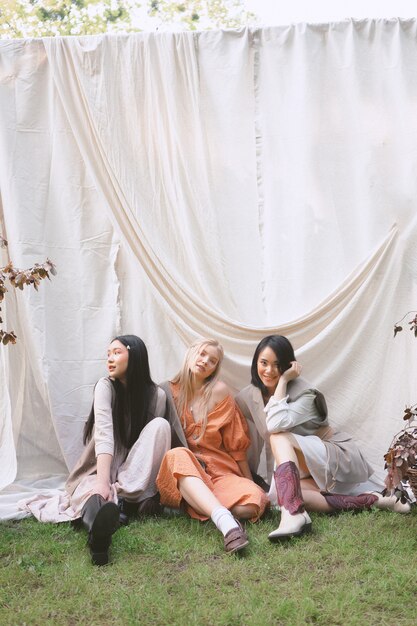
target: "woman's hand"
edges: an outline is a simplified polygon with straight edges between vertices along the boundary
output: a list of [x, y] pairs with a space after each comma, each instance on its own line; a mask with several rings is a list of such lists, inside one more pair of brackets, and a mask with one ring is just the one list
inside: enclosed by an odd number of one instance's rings
[[252, 473], [251, 473], [248, 462], [245, 458], [245, 460], [237, 461], [237, 463], [239, 467], [243, 477], [244, 477], [252, 481], [253, 481]]
[[275, 391], [273, 395], [278, 400], [282, 400], [287, 394], [287, 384], [292, 380], [300, 376], [301, 371], [302, 367], [297, 361], [291, 361], [291, 367], [284, 372], [280, 377]]
[[99, 494], [101, 496], [106, 500], [110, 499], [111, 492], [110, 483], [97, 479], [95, 489], [95, 493]]
[[287, 383], [291, 380], [293, 380], [298, 377], [299, 377], [301, 373], [302, 367], [297, 361], [292, 361], [291, 363], [291, 367], [285, 371], [282, 375], [282, 377]]

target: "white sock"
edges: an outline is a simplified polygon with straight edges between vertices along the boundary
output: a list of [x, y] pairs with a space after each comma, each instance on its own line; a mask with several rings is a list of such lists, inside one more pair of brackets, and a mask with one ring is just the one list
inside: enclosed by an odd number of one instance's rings
[[235, 528], [238, 528], [238, 524], [236, 520], [228, 509], [222, 506], [220, 506], [213, 510], [211, 517], [212, 520], [216, 526], [224, 536], [231, 530]]

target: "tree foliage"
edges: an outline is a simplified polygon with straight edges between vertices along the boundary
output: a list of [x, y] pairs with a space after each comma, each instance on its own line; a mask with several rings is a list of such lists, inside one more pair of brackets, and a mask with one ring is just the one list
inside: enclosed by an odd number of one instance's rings
[[129, 30], [130, 20], [128, 3], [123, 0], [3, 0], [0, 11], [0, 37], [5, 38], [36, 37], [63, 35], [78, 35], [97, 34], [110, 31], [120, 31]]
[[[415, 498], [417, 498], [417, 403], [410, 406], [406, 406], [404, 411], [403, 420], [407, 423], [402, 430], [395, 435], [387, 452], [384, 456], [387, 473], [385, 480], [385, 486], [391, 492], [397, 489], [405, 499], [409, 499], [409, 494], [403, 483], [407, 478], [410, 486]], [[413, 310], [407, 312], [394, 326], [394, 337], [404, 329], [400, 324], [406, 319], [414, 315], [408, 323], [413, 334], [417, 339], [417, 311]]]
[[184, 28], [192, 30], [199, 29], [222, 28], [236, 28], [253, 23], [256, 19], [255, 15], [246, 10], [244, 4], [241, 0], [193, 0], [184, 2], [180, 2], [173, 0], [154, 0], [150, 2], [150, 14], [159, 18], [165, 24], [169, 23]]
[[182, 2], [170, 0], [151, 0], [140, 2], [136, 0], [2, 0], [0, 7], [0, 38], [12, 38], [39, 37], [61, 35], [90, 35], [110, 32], [117, 33], [144, 30], [145, 20], [147, 28], [155, 29], [172, 25], [177, 29], [188, 30], [218, 28], [234, 28], [253, 23], [256, 18], [244, 8], [244, 0], [193, 0]]

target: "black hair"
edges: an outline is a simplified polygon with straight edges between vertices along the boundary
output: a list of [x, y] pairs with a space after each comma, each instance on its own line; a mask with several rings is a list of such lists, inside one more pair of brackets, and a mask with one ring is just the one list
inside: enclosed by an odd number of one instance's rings
[[[111, 381], [115, 392], [112, 407], [113, 428], [115, 448], [123, 447], [129, 449], [133, 446], [145, 426], [154, 416], [150, 414], [150, 404], [155, 391], [156, 384], [151, 379], [147, 349], [142, 339], [134, 335], [124, 335], [115, 337], [112, 341], [118, 341], [128, 348], [129, 354], [125, 386], [117, 379]], [[84, 445], [91, 439], [95, 419], [94, 402], [85, 426], [83, 438]]]
[[258, 345], [254, 354], [251, 367], [251, 382], [255, 387], [259, 388], [264, 396], [268, 396], [268, 390], [262, 382], [258, 374], [258, 369], [257, 365], [260, 353], [267, 347], [271, 348], [277, 357], [279, 371], [282, 374], [291, 367], [291, 362], [296, 360], [293, 347], [289, 340], [286, 337], [278, 335], [270, 335], [263, 338]]

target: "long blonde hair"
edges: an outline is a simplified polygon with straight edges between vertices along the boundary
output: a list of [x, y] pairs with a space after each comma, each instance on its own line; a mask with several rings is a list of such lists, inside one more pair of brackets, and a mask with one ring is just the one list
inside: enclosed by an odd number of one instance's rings
[[172, 381], [173, 384], [178, 384], [179, 388], [179, 392], [176, 400], [177, 408], [180, 418], [183, 417], [183, 425], [184, 431], [186, 426], [185, 414], [187, 407], [191, 402], [195, 394], [195, 376], [191, 370], [192, 365], [194, 365], [199, 354], [206, 347], [211, 346], [217, 349], [219, 360], [213, 373], [204, 381], [202, 389], [200, 405], [202, 410], [201, 429], [201, 433], [197, 441], [199, 441], [204, 434], [207, 424], [208, 408], [213, 389], [217, 381], [224, 353], [223, 347], [216, 339], [203, 339], [192, 344], [186, 353], [182, 367]]

